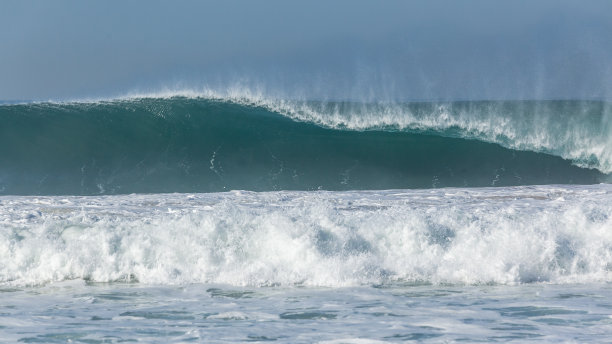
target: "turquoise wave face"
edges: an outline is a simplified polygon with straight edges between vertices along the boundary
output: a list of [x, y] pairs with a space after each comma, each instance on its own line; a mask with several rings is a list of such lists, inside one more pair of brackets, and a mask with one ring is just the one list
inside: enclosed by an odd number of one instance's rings
[[[547, 107], [546, 123], [559, 134], [541, 133], [561, 139], [570, 129], [572, 114], [561, 110], [585, 109], [585, 103], [553, 103], [531, 105], [520, 102], [499, 104], [491, 102], [449, 104], [454, 110], [445, 115], [439, 112], [442, 105], [429, 103], [404, 104], [405, 117], [409, 112], [413, 125], [403, 125], [401, 114], [390, 115], [379, 105], [357, 105], [349, 103], [304, 103], [286, 112], [287, 102], [277, 105], [194, 98], [153, 98], [91, 103], [0, 105], [0, 193], [5, 194], [100, 194], [178, 192], [211, 192], [241, 189], [258, 191], [277, 190], [325, 190], [423, 188], [458, 186], [500, 186], [542, 184], [584, 184], [605, 182], [611, 179], [604, 168], [597, 169], [585, 167], [601, 167], [604, 155], [594, 153], [583, 159], [566, 160], [560, 156], [571, 156], [571, 149], [582, 148], [573, 140], [569, 146], [533, 146], [533, 151], [527, 150], [530, 137], [520, 137], [520, 133], [507, 130], [509, 122], [525, 121], [525, 116], [531, 116], [541, 124], [544, 120], [535, 111]], [[582, 127], [572, 131], [589, 138], [597, 137], [607, 121], [607, 103], [592, 102], [583, 116]], [[378, 117], [390, 120], [372, 124], [363, 109], [385, 111]], [[477, 123], [507, 125], [494, 135], [479, 127]], [[608, 136], [602, 136], [602, 152], [606, 153]], [[498, 113], [499, 119], [492, 115], [491, 108], [506, 109]], [[471, 125], [466, 119], [472, 110]]]

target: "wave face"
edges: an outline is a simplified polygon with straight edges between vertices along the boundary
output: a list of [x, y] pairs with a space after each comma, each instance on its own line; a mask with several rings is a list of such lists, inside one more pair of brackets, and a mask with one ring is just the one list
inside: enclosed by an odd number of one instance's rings
[[131, 281], [155, 284], [215, 283], [256, 286], [279, 285], [340, 286], [395, 283], [508, 284], [539, 282], [565, 283], [612, 282], [612, 184], [590, 186], [526, 186], [507, 188], [460, 188], [382, 191], [316, 192], [287, 191], [262, 193], [239, 191], [225, 193], [86, 196], [0, 196], [0, 286], [26, 286], [70, 279], [83, 279], [94, 282]]
[[169, 97], [165, 98], [142, 98], [95, 102], [17, 104], [0, 106], [0, 194], [72, 194], [76, 195], [175, 192], [210, 192], [240, 189], [258, 191], [283, 190], [329, 190], [419, 188], [458, 186], [501, 186], [543, 184], [589, 184], [609, 181], [612, 168], [612, 113], [610, 103], [595, 101], [539, 101], [365, 104], [346, 102], [317, 102], [275, 101], [244, 97], [220, 99], [206, 98]]

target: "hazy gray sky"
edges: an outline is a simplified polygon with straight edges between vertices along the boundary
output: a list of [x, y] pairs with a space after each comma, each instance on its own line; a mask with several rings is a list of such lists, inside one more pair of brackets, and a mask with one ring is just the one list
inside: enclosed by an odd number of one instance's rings
[[468, 98], [612, 98], [612, 1], [301, 1], [54, 1], [2, 0], [0, 4], [0, 99], [57, 99], [116, 96], [135, 91], [155, 91], [166, 87], [199, 88], [206, 86], [220, 89], [239, 82], [279, 96], [315, 98], [397, 99]]

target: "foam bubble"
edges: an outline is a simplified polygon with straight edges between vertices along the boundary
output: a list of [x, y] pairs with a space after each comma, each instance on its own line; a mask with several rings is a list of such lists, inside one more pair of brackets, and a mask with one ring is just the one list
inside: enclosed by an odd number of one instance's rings
[[276, 192], [264, 193], [238, 192], [193, 195], [171, 194], [87, 197], [0, 197], [0, 284], [18, 286], [43, 284], [55, 281], [78, 279], [101, 282], [130, 280], [153, 284], [218, 283], [241, 286], [284, 285], [341, 286], [388, 283], [512, 284], [537, 282], [576, 283], [612, 280], [612, 185], [563, 186], [474, 189], [454, 189], [345, 192]]

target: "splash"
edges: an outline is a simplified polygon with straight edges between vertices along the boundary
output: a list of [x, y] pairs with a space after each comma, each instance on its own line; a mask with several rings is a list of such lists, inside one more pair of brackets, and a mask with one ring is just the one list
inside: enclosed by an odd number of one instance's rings
[[338, 286], [396, 283], [509, 284], [544, 282], [560, 283], [609, 282], [612, 263], [612, 188], [608, 185], [593, 186], [553, 186], [502, 188], [331, 192], [238, 192], [203, 194], [165, 194], [93, 197], [0, 197], [0, 284], [17, 286], [45, 284], [49, 282], [76, 279], [101, 282], [128, 281], [156, 284], [216, 283], [245, 286], [285, 285]]

